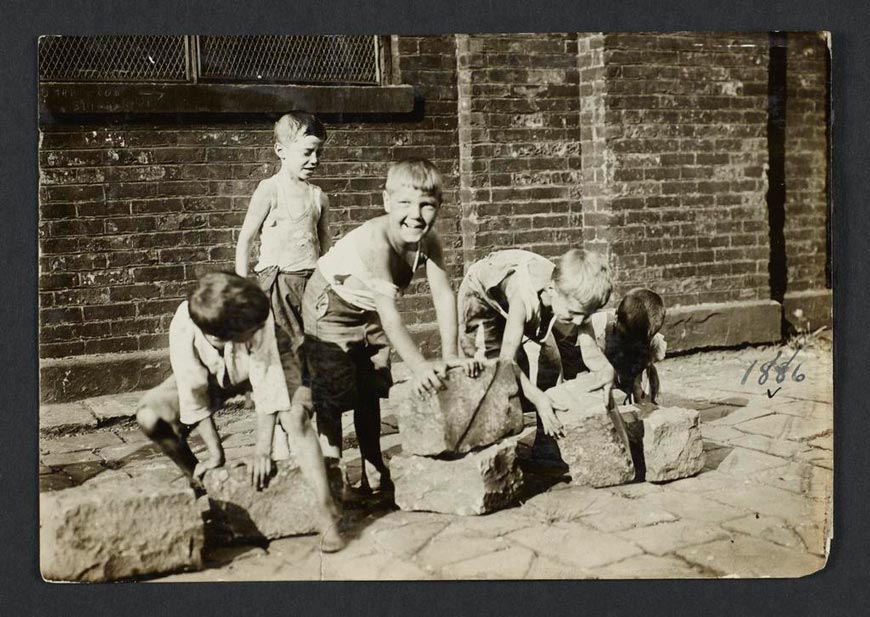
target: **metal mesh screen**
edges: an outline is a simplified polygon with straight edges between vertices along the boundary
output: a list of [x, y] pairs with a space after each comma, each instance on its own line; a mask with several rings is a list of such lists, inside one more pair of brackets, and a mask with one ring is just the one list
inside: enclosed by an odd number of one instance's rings
[[364, 84], [377, 84], [379, 79], [377, 36], [348, 36], [330, 35], [323, 36], [199, 36], [199, 74], [202, 79], [244, 81], [274, 82]]
[[42, 81], [120, 81], [131, 82], [154, 81], [188, 81], [187, 45], [184, 36], [52, 36], [40, 38], [39, 47], [39, 76]]

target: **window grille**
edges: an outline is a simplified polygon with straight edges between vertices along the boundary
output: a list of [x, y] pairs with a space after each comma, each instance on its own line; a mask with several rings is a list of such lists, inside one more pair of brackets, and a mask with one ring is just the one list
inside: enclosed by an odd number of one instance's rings
[[187, 43], [185, 36], [51, 36], [40, 39], [39, 49], [39, 75], [41, 80], [53, 82], [98, 82], [113, 81], [136, 82], [170, 82], [185, 81], [189, 79]]
[[39, 77], [43, 82], [193, 82], [198, 81], [377, 85], [381, 76], [378, 36], [321, 35], [317, 36], [54, 36], [41, 38], [39, 49]]

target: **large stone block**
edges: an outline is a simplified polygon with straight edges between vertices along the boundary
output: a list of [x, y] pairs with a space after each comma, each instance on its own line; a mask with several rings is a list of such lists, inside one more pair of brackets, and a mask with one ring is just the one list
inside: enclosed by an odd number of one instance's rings
[[699, 425], [699, 413], [695, 410], [673, 407], [657, 409], [643, 420], [643, 447], [646, 470], [645, 480], [653, 482], [662, 482], [691, 476], [701, 471], [705, 463], [702, 437]]
[[635, 478], [635, 468], [632, 460], [628, 436], [622, 416], [615, 407], [607, 408], [600, 392], [591, 393], [579, 391], [578, 384], [569, 381], [546, 391], [553, 401], [568, 410], [557, 414], [563, 426], [564, 437], [556, 441], [539, 434], [539, 440], [549, 444], [549, 448], [537, 448], [541, 450], [548, 449], [566, 465], [573, 484], [597, 487], [613, 486], [629, 482]]
[[429, 511], [462, 515], [476, 515], [488, 513], [508, 506], [515, 502], [523, 483], [523, 476], [516, 459], [517, 438], [509, 438], [496, 445], [467, 454], [460, 459], [448, 460], [402, 454], [394, 456], [389, 463], [395, 487], [395, 502], [402, 510]]
[[446, 388], [435, 395], [422, 399], [412, 393], [410, 381], [399, 384], [391, 391], [390, 400], [397, 410], [400, 436], [404, 453], [428, 456], [466, 453], [474, 449], [491, 445], [503, 438], [520, 432], [524, 425], [518, 394], [518, 386], [514, 363], [499, 362], [485, 367], [477, 378], [468, 378], [460, 368], [449, 369], [445, 382]]
[[251, 485], [248, 466], [241, 461], [207, 472], [203, 480], [211, 507], [210, 529], [220, 543], [245, 540], [257, 541], [318, 532], [314, 491], [304, 478], [296, 462], [292, 459], [275, 462], [276, 470], [266, 487], [259, 491]]
[[125, 481], [91, 483], [68, 489], [40, 495], [40, 569], [45, 580], [99, 582], [201, 567], [201, 553], [204, 542], [204, 526], [201, 510], [191, 488], [141, 479], [134, 482], [125, 477]]

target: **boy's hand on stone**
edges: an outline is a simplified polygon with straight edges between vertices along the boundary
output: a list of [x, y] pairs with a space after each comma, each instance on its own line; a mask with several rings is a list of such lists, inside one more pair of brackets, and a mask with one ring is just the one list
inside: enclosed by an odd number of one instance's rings
[[255, 487], [259, 491], [265, 487], [272, 472], [273, 464], [270, 454], [266, 454], [256, 453], [252, 458], [248, 465], [249, 469], [251, 485]]
[[221, 466], [224, 462], [222, 457], [211, 457], [203, 461], [198, 462], [195, 467], [193, 474], [194, 479], [201, 480], [207, 471]]
[[447, 368], [461, 367], [466, 375], [475, 379], [480, 373], [483, 365], [478, 359], [472, 358], [451, 358], [446, 360], [446, 364]]
[[443, 380], [446, 376], [447, 368], [447, 363], [440, 361], [427, 361], [414, 371], [414, 377], [412, 383], [412, 388], [416, 395], [421, 398], [425, 398], [444, 388]]
[[562, 411], [566, 411], [566, 409], [552, 401], [547, 395], [542, 393], [542, 394], [535, 403], [545, 434], [551, 437], [556, 438], [564, 437], [564, 430], [563, 426], [555, 414], [555, 409]]

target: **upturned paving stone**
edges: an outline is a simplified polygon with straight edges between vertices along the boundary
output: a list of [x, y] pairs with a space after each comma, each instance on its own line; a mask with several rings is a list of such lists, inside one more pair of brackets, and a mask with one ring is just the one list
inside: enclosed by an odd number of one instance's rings
[[627, 483], [634, 479], [635, 471], [628, 437], [622, 416], [616, 409], [606, 409], [600, 395], [578, 391], [574, 382], [569, 381], [547, 391], [548, 396], [568, 411], [557, 413], [563, 427], [564, 436], [556, 442], [539, 434], [539, 439], [547, 441], [554, 450], [553, 457], [566, 465], [573, 484], [583, 486], [604, 487]]
[[789, 527], [784, 520], [774, 517], [754, 515], [750, 515], [746, 517], [725, 522], [722, 526], [727, 529], [756, 537], [789, 548], [797, 550], [804, 550], [804, 544], [799, 534]]
[[143, 480], [138, 482], [86, 485], [52, 493], [45, 493], [40, 496], [40, 567], [44, 579], [59, 581], [109, 581], [141, 575], [168, 572], [186, 568], [200, 568], [204, 538], [203, 521], [192, 490]]
[[294, 460], [276, 462], [276, 471], [265, 488], [259, 491], [251, 485], [248, 466], [239, 462], [207, 472], [203, 480], [209, 499], [217, 536], [224, 537], [229, 541], [251, 540], [256, 541], [318, 532], [314, 493]]
[[39, 411], [39, 423], [40, 433], [45, 435], [58, 434], [91, 429], [97, 426], [98, 420], [91, 412], [87, 406], [80, 402], [41, 405]]
[[786, 548], [767, 541], [747, 536], [735, 535], [733, 538], [678, 550], [676, 554], [681, 557], [721, 576], [786, 578], [787, 577], [801, 577], [820, 570], [824, 565], [824, 558], [817, 556]]
[[523, 475], [516, 458], [517, 439], [507, 439], [500, 443], [453, 460], [444, 460], [405, 454], [396, 455], [390, 461], [390, 468], [395, 488], [395, 502], [402, 510], [427, 511], [465, 515], [477, 515], [494, 511], [515, 503], [523, 484]]
[[619, 537], [637, 544], [648, 553], [655, 555], [665, 555], [688, 546], [705, 543], [720, 539], [729, 537], [729, 533], [725, 531], [717, 524], [692, 520], [679, 520], [681, 521], [665, 522], [657, 525], [629, 530], [618, 533]]
[[402, 440], [403, 451], [408, 454], [435, 456], [446, 454], [464, 454], [474, 449], [494, 444], [503, 438], [520, 432], [523, 427], [523, 418], [518, 395], [518, 386], [514, 363], [500, 362], [494, 365], [486, 366], [478, 377], [472, 378], [465, 375], [462, 368], [450, 369], [444, 382], [446, 387], [435, 395], [421, 398], [412, 393], [410, 381], [400, 384], [391, 389], [390, 399], [398, 411], [399, 430]]
[[108, 422], [122, 420], [134, 420], [138, 405], [145, 391], [129, 393], [115, 394], [85, 399], [83, 402], [100, 422]]
[[646, 470], [645, 479], [651, 482], [663, 482], [696, 475], [704, 467], [705, 461], [698, 412], [693, 410], [672, 407], [658, 409], [643, 420], [644, 427], [643, 438], [644, 458]]

